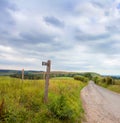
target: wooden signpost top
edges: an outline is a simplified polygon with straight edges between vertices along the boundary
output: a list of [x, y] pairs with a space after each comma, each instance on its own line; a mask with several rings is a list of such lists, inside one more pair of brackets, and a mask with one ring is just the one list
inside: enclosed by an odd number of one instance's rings
[[44, 98], [44, 103], [47, 103], [48, 101], [48, 93], [49, 81], [50, 75], [51, 61], [49, 60], [46, 62], [42, 62], [43, 67], [44, 66], [47, 66], [46, 71], [45, 83], [45, 87]]

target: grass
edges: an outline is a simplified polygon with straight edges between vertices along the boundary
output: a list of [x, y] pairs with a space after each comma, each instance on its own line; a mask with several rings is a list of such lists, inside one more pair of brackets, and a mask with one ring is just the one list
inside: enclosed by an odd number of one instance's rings
[[59, 80], [57, 79], [61, 80], [65, 80], [67, 79], [71, 80], [69, 79], [73, 80], [73, 77], [55, 77], [53, 78], [52, 79], [52, 80], [55, 79]]
[[115, 82], [114, 85], [109, 84], [109, 85], [105, 83], [99, 82], [99, 84], [97, 85], [99, 85], [110, 90], [115, 92], [120, 93], [120, 81], [119, 80]]
[[120, 93], [120, 85], [109, 85], [107, 88], [110, 90], [115, 92]]
[[50, 80], [49, 91], [49, 101], [47, 105], [46, 106], [43, 102], [44, 88], [44, 80], [24, 80], [24, 82], [23, 82], [19, 79], [7, 77], [0, 77], [0, 105], [3, 99], [4, 99], [4, 108], [2, 112], [0, 112], [0, 123], [73, 123], [78, 122], [76, 123], [81, 123], [81, 120], [84, 114], [80, 97], [80, 91], [86, 84], [79, 81], [77, 81], [71, 78], [58, 78], [52, 79]]

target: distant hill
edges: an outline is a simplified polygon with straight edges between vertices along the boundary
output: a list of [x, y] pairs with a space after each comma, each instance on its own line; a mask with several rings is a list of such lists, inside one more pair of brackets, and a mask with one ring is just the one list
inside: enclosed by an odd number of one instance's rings
[[15, 70], [0, 70], [0, 76], [4, 76], [7, 75], [5, 76], [15, 74], [19, 71]]
[[[81, 75], [89, 73], [93, 76], [102, 76], [100, 74], [92, 72], [73, 72], [59, 71], [51, 71], [52, 74], [81, 74]], [[1, 69], [0, 70], [0, 76], [3, 75], [7, 75], [20, 74], [21, 72], [21, 70], [9, 70], [5, 69], [7, 70]], [[25, 74], [37, 74], [42, 73], [45, 71], [41, 71], [29, 70], [25, 70], [25, 72], [24, 70]]]
[[[59, 71], [51, 71], [50, 76], [50, 78], [57, 77], [73, 77], [77, 75], [82, 76], [84, 76], [90, 79], [96, 77], [100, 77], [101, 75], [97, 73], [91, 72], [73, 72]], [[43, 71], [27, 70], [25, 70], [24, 73], [24, 78], [27, 79], [43, 79], [45, 76], [45, 72]], [[17, 78], [21, 78], [22, 70], [0, 70], [0, 76], [9, 76]]]
[[98, 73], [92, 72], [86, 72], [82, 74], [91, 74], [92, 77], [98, 77], [102, 76]]
[[[17, 74], [21, 74], [21, 70], [6, 70], [0, 69], [0, 76], [7, 76]], [[29, 71], [24, 71], [24, 74], [38, 74], [43, 72], [44, 71], [39, 71], [27, 70]]]

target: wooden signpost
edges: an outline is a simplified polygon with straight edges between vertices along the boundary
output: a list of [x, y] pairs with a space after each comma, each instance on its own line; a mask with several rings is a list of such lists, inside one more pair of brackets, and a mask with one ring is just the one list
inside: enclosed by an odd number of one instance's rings
[[47, 103], [48, 101], [48, 93], [49, 81], [50, 75], [51, 61], [49, 60], [46, 62], [42, 62], [43, 67], [44, 66], [47, 66], [46, 71], [45, 82], [45, 86], [44, 99], [44, 103]]

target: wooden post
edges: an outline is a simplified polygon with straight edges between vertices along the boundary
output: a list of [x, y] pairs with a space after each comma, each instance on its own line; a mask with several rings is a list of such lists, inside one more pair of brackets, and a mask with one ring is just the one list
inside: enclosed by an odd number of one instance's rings
[[46, 71], [45, 81], [45, 85], [44, 98], [44, 103], [47, 103], [48, 101], [48, 93], [49, 81], [50, 75], [51, 61], [49, 60], [46, 62], [42, 62], [42, 66], [43, 65], [47, 66]]
[[22, 69], [22, 82], [24, 79], [24, 69]]

